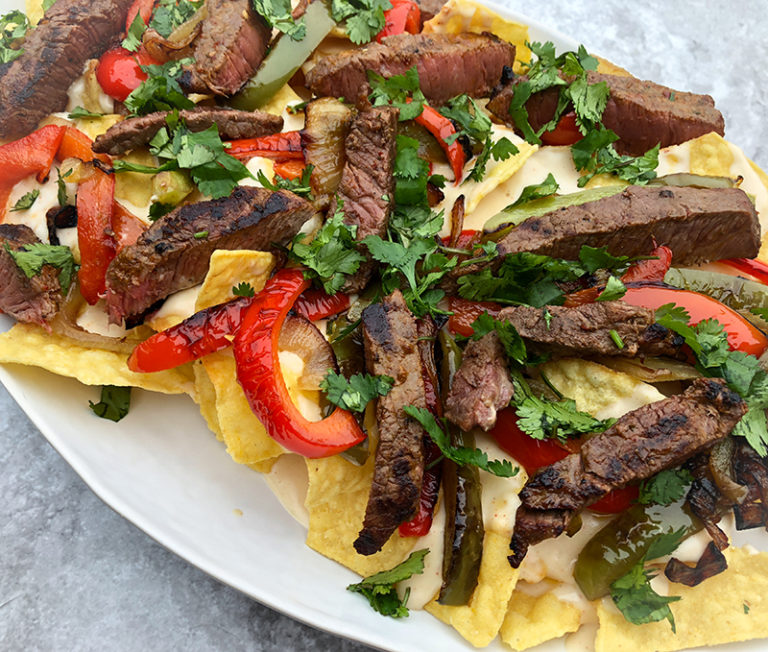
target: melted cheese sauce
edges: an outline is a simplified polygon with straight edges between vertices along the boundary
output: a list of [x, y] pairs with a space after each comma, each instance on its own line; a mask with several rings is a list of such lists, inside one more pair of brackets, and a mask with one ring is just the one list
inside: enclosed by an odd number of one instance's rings
[[[30, 227], [44, 244], [49, 242], [46, 218], [46, 214], [49, 209], [59, 206], [57, 176], [54, 168], [45, 183], [39, 183], [35, 177], [31, 176], [15, 184], [10, 194], [7, 205], [7, 211], [4, 222], [11, 224], [24, 224]], [[30, 208], [22, 211], [11, 211], [17, 202], [25, 195], [36, 190], [39, 191], [39, 195]], [[74, 204], [77, 184], [71, 183], [65, 183], [69, 203]]]

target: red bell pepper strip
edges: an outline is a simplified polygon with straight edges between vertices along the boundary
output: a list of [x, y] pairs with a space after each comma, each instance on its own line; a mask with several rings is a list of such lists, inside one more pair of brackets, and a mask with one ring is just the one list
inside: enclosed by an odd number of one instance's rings
[[125, 31], [128, 32], [137, 14], [140, 15], [144, 24], [148, 26], [154, 9], [154, 0], [135, 0], [128, 11], [126, 19]]
[[78, 216], [78, 243], [81, 255], [81, 265], [78, 275], [82, 297], [91, 305], [95, 304], [105, 291], [105, 277], [107, 268], [116, 255], [116, 244], [111, 234], [112, 228], [115, 180], [113, 175], [109, 175], [95, 169], [93, 175], [79, 185], [76, 204]]
[[134, 244], [142, 233], [146, 230], [147, 226], [144, 222], [124, 208], [119, 202], [115, 201], [113, 207], [113, 212], [111, 225], [116, 247], [116, 253], [118, 253], [126, 246]]
[[303, 159], [293, 159], [285, 161], [276, 161], [274, 165], [274, 171], [275, 175], [288, 180], [300, 179], [307, 166]]
[[350, 305], [350, 300], [349, 296], [343, 293], [339, 292], [333, 295], [329, 295], [321, 289], [309, 288], [298, 298], [293, 307], [295, 312], [313, 322], [322, 319], [338, 314], [348, 309]]
[[129, 357], [127, 364], [132, 371], [143, 373], [161, 371], [173, 368], [223, 349], [231, 345], [233, 336], [254, 300], [252, 297], [243, 297], [201, 310], [180, 323], [153, 335], [136, 347]]
[[555, 146], [564, 146], [574, 144], [582, 139], [583, 135], [579, 129], [576, 120], [576, 115], [574, 111], [571, 111], [562, 115], [555, 128], [551, 131], [546, 131], [542, 133], [541, 140], [544, 145]]
[[97, 154], [92, 151], [93, 140], [83, 132], [74, 127], [68, 126], [65, 130], [56, 157], [61, 161], [70, 158], [77, 158], [85, 162], [89, 162], [96, 159], [108, 164], [111, 164], [111, 158], [105, 154]]
[[455, 177], [455, 185], [459, 184], [462, 178], [463, 170], [466, 163], [466, 154], [461, 144], [455, 139], [450, 145], [445, 140], [456, 133], [453, 123], [433, 108], [425, 105], [421, 114], [414, 121], [425, 128], [438, 140], [448, 159]]
[[405, 33], [415, 34], [419, 33], [421, 26], [421, 12], [417, 3], [410, 0], [391, 0], [392, 8], [384, 12], [385, 22], [385, 26], [376, 37], [376, 42], [381, 43], [383, 39], [389, 36]]
[[301, 136], [299, 131], [290, 131], [261, 137], [228, 141], [229, 147], [226, 152], [241, 161], [256, 157], [261, 157], [273, 159], [277, 161], [304, 160], [304, 155], [301, 143]]
[[281, 372], [278, 354], [278, 342], [281, 328], [286, 316], [297, 298], [309, 285], [300, 269], [281, 269], [255, 297], [234, 339], [234, 351], [238, 381], [242, 387], [252, 410], [273, 439], [290, 451], [312, 458], [334, 455], [364, 440], [365, 436], [351, 413], [338, 407], [328, 418], [315, 422], [308, 421], [295, 406], [288, 392]]
[[449, 319], [448, 323], [448, 327], [451, 333], [469, 337], [473, 335], [474, 331], [472, 327], [473, 322], [482, 314], [486, 312], [495, 318], [503, 307], [499, 303], [473, 301], [457, 297], [450, 297], [449, 302], [449, 310], [453, 313]]
[[749, 275], [763, 284], [768, 284], [768, 265], [760, 260], [742, 258], [726, 259], [717, 262], [724, 264], [739, 271]]
[[621, 277], [622, 282], [627, 283], [639, 282], [643, 281], [648, 282], [662, 282], [672, 263], [673, 253], [670, 247], [663, 246], [656, 246], [650, 253], [651, 258], [633, 263], [625, 273]]

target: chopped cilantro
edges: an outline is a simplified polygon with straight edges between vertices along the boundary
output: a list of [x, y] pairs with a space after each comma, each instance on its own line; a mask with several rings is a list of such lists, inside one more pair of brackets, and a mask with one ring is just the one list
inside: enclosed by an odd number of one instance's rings
[[241, 297], [251, 297], [255, 296], [255, 291], [253, 286], [249, 283], [245, 282], [241, 282], [239, 285], [233, 286], [231, 291], [234, 296]]
[[82, 119], [99, 118], [103, 117], [103, 114], [89, 111], [81, 106], [77, 106], [76, 108], [71, 111], [68, 115], [68, 119]]
[[622, 281], [618, 277], [611, 275], [608, 280], [605, 288], [597, 298], [596, 301], [613, 301], [622, 297], [626, 292], [626, 288]]
[[39, 189], [34, 189], [22, 196], [14, 205], [10, 210], [12, 212], [26, 211], [32, 207], [40, 194]]
[[478, 340], [490, 332], [495, 331], [501, 342], [509, 359], [514, 361], [521, 365], [525, 364], [527, 360], [527, 355], [525, 343], [512, 323], [498, 320], [494, 318], [487, 313], [483, 313], [473, 322], [472, 327], [474, 331], [472, 338], [474, 340]]
[[68, 200], [68, 196], [65, 179], [71, 175], [73, 170], [69, 168], [62, 176], [60, 169], [56, 167], [57, 175], [57, 198], [59, 205], [63, 207], [67, 205]]
[[194, 103], [185, 96], [179, 82], [184, 66], [189, 64], [193, 61], [187, 58], [176, 61], [172, 60], [160, 65], [141, 66], [142, 70], [149, 76], [141, 85], [131, 92], [124, 102], [126, 107], [132, 115], [143, 115], [158, 111], [171, 111], [175, 109], [190, 109], [194, 107]]
[[153, 222], [159, 219], [174, 209], [176, 207], [172, 204], [170, 204], [154, 201], [156, 202], [152, 202], [149, 208], [149, 219]]
[[160, 34], [163, 38], [168, 38], [176, 28], [191, 19], [194, 15], [204, 4], [204, 0], [199, 0], [196, 2], [192, 0], [159, 0], [153, 11], [149, 26]]
[[390, 570], [382, 571], [366, 578], [359, 583], [347, 585], [347, 590], [363, 594], [375, 610], [383, 615], [397, 618], [408, 617], [407, 605], [410, 589], [406, 591], [404, 598], [400, 599], [395, 587], [397, 583], [408, 579], [414, 575], [424, 573], [424, 557], [429, 553], [429, 549], [422, 549], [411, 553], [407, 559]]
[[590, 131], [583, 139], [571, 146], [572, 155], [576, 168], [587, 173], [579, 177], [578, 186], [582, 187], [597, 174], [615, 174], [620, 178], [632, 184], [642, 185], [655, 178], [658, 165], [659, 145], [655, 146], [639, 157], [618, 154], [612, 143], [618, 140], [618, 136], [611, 130], [603, 128]]
[[372, 376], [368, 374], [356, 374], [348, 378], [341, 374], [329, 370], [319, 387], [324, 391], [329, 402], [346, 410], [354, 412], [363, 412], [370, 401], [379, 396], [387, 396], [394, 383], [394, 379], [388, 376]]
[[331, 0], [331, 13], [334, 20], [338, 23], [346, 20], [346, 32], [351, 41], [356, 44], [362, 44], [370, 42], [385, 27], [385, 20], [384, 11], [392, 8], [391, 0]]
[[102, 418], [118, 422], [128, 414], [130, 407], [131, 391], [131, 387], [110, 386], [102, 386], [100, 402], [96, 403], [89, 401], [89, 406], [96, 415]]
[[688, 470], [680, 468], [663, 470], [654, 476], [645, 480], [640, 486], [638, 502], [647, 505], [655, 504], [662, 505], [669, 505], [681, 499], [686, 493], [693, 480], [693, 476]]
[[20, 47], [22, 40], [26, 35], [31, 26], [25, 14], [20, 11], [16, 10], [5, 14], [0, 19], [0, 64], [9, 63], [20, 57], [24, 50]]
[[755, 307], [750, 309], [751, 313], [767, 321], [768, 321], [768, 308]]
[[750, 609], [749, 605], [745, 602], [743, 604], [743, 608], [744, 614], [748, 614], [750, 613]]
[[539, 184], [531, 185], [524, 187], [518, 199], [507, 208], [511, 208], [525, 203], [554, 195], [559, 190], [559, 186], [552, 173], [549, 173], [546, 179]]
[[615, 329], [610, 329], [609, 334], [616, 347], [620, 350], [624, 349], [625, 345], [622, 339], [619, 334]]
[[121, 44], [124, 49], [133, 52], [138, 51], [142, 44], [143, 35], [147, 28], [147, 27], [141, 15], [141, 12], [137, 12], [127, 31], [126, 35]]
[[310, 184], [311, 173], [314, 168], [311, 164], [305, 167], [300, 177], [295, 179], [286, 179], [276, 174], [272, 183], [260, 169], [257, 173], [257, 180], [261, 183], [263, 187], [273, 191], [282, 189], [290, 191], [297, 195], [304, 197], [311, 201], [313, 200], [312, 190]]
[[545, 309], [544, 312], [544, 318], [547, 331], [551, 330], [551, 324], [553, 317], [552, 313], [547, 309]]
[[209, 234], [209, 230], [204, 230], [194, 233], [194, 239], [198, 239], [199, 240], [208, 238]]
[[422, 113], [426, 99], [421, 90], [417, 68], [415, 66], [400, 75], [395, 75], [386, 79], [382, 76], [372, 71], [367, 71], [368, 78], [372, 91], [369, 98], [373, 106], [391, 105], [399, 109], [399, 120], [403, 121], [415, 119]]
[[285, 34], [295, 41], [300, 41], [305, 38], [307, 29], [305, 21], [303, 17], [296, 21], [292, 16], [292, 8], [290, 0], [252, 0], [256, 12], [263, 17], [270, 26]]
[[52, 245], [41, 243], [24, 244], [20, 250], [12, 250], [6, 242], [4, 246], [6, 251], [13, 259], [18, 268], [29, 278], [39, 275], [44, 265], [50, 265], [59, 269], [59, 280], [63, 294], [67, 293], [78, 267], [74, 259], [72, 252], [69, 247], [61, 245]]

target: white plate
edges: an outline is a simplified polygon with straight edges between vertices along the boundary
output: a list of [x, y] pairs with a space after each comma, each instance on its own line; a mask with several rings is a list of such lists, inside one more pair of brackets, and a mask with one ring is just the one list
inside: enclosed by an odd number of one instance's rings
[[[94, 391], [74, 381], [31, 368], [9, 365], [0, 369], [0, 379], [38, 428], [90, 487], [108, 504], [163, 545], [207, 573], [267, 605], [317, 627], [388, 650], [407, 651], [438, 650], [456, 652], [472, 649], [459, 635], [424, 612], [412, 612], [410, 619], [398, 621], [375, 614], [360, 597], [344, 590], [345, 586], [357, 576], [304, 546], [304, 530], [287, 515], [258, 474], [231, 461], [221, 445], [206, 428], [195, 405], [188, 397], [171, 397], [135, 390], [131, 414], [118, 424], [96, 419], [86, 407]], [[530, 25], [532, 40], [552, 40], [561, 48], [574, 48], [576, 42], [524, 18], [515, 18]], [[746, 645], [733, 645], [720, 649], [763, 650], [764, 641]], [[0, 0], [0, 14], [21, 4], [12, 0]], [[0, 332], [9, 329], [12, 320], [0, 315]], [[552, 642], [545, 650], [563, 650], [562, 642]], [[496, 641], [489, 650], [508, 650]], [[238, 517], [233, 510], [240, 509], [244, 514]]]

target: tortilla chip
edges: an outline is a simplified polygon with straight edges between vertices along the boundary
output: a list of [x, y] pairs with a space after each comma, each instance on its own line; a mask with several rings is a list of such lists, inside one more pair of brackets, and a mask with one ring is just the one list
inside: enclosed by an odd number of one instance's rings
[[202, 362], [215, 391], [216, 409], [221, 438], [224, 442], [231, 457], [238, 463], [252, 465], [281, 455], [285, 450], [268, 435], [265, 428], [252, 412], [247, 400], [236, 378], [235, 362], [230, 350], [204, 356]]
[[436, 33], [459, 34], [469, 32], [478, 34], [489, 32], [516, 46], [515, 63], [515, 71], [518, 71], [520, 61], [528, 62], [532, 56], [530, 50], [525, 44], [529, 40], [528, 31], [528, 26], [505, 19], [491, 9], [470, 0], [449, 0], [433, 18], [425, 23], [422, 30], [423, 33]]
[[0, 335], [0, 363], [13, 363], [39, 367], [58, 375], [75, 378], [85, 385], [102, 385], [131, 386], [167, 394], [188, 394], [195, 399], [195, 388], [189, 364], [167, 371], [143, 374], [131, 372], [126, 365], [128, 354], [84, 347], [74, 340], [46, 331], [41, 326], [19, 323]]
[[509, 538], [486, 530], [483, 547], [483, 555], [478, 582], [469, 604], [462, 606], [443, 606], [432, 600], [424, 609], [443, 622], [452, 626], [468, 641], [476, 647], [485, 647], [496, 637], [504, 620], [508, 603], [517, 582], [519, 570], [511, 567], [508, 560], [509, 550]]
[[216, 390], [208, 375], [202, 362], [198, 360], [192, 364], [194, 374], [196, 393], [197, 397], [196, 401], [199, 405], [201, 414], [205, 420], [210, 430], [216, 435], [219, 440], [222, 440], [221, 430], [216, 409]]
[[600, 57], [596, 57], [598, 61], [597, 73], [608, 74], [622, 76], [632, 76], [631, 73], [611, 62]]
[[386, 543], [381, 551], [371, 556], [364, 556], [357, 553], [352, 545], [361, 529], [372, 480], [374, 456], [370, 455], [365, 465], [357, 466], [338, 456], [321, 459], [306, 459], [309, 483], [305, 505], [309, 513], [309, 526], [306, 543], [311, 548], [323, 555], [340, 563], [363, 576], [393, 567], [404, 560], [417, 542], [417, 538], [401, 538], [397, 533]]
[[515, 650], [522, 651], [578, 630], [580, 626], [581, 610], [572, 603], [560, 600], [551, 590], [539, 596], [533, 596], [518, 589], [512, 595], [507, 613], [500, 630], [501, 639]]
[[25, 0], [25, 14], [32, 25], [36, 25], [42, 18], [44, 14], [43, 5], [43, 0]]
[[690, 172], [694, 174], [713, 176], [722, 176], [727, 177], [731, 176], [731, 167], [734, 161], [734, 156], [728, 142], [716, 133], [712, 132], [690, 141]]
[[275, 115], [282, 115], [286, 106], [302, 102], [301, 97], [286, 83], [282, 88], [278, 90], [270, 100], [259, 109], [263, 111]]
[[215, 250], [211, 256], [209, 270], [200, 289], [196, 300], [195, 309], [199, 310], [228, 301], [234, 298], [232, 288], [243, 282], [249, 283], [256, 292], [262, 291], [275, 265], [275, 257], [269, 252], [246, 250]]
[[277, 456], [260, 462], [253, 463], [248, 465], [252, 470], [265, 474], [270, 472], [280, 456]]
[[639, 652], [650, 651], [667, 652], [701, 646], [711, 646], [723, 643], [744, 641], [768, 636], [768, 552], [753, 553], [746, 549], [730, 548], [723, 552], [728, 560], [728, 570], [691, 588], [678, 584], [671, 585], [670, 594], [681, 596], [681, 600], [670, 605], [675, 618], [677, 635], [671, 633], [669, 623], [665, 621], [638, 626], [628, 623], [612, 604], [599, 603], [598, 608], [599, 628], [596, 641], [596, 652]]

